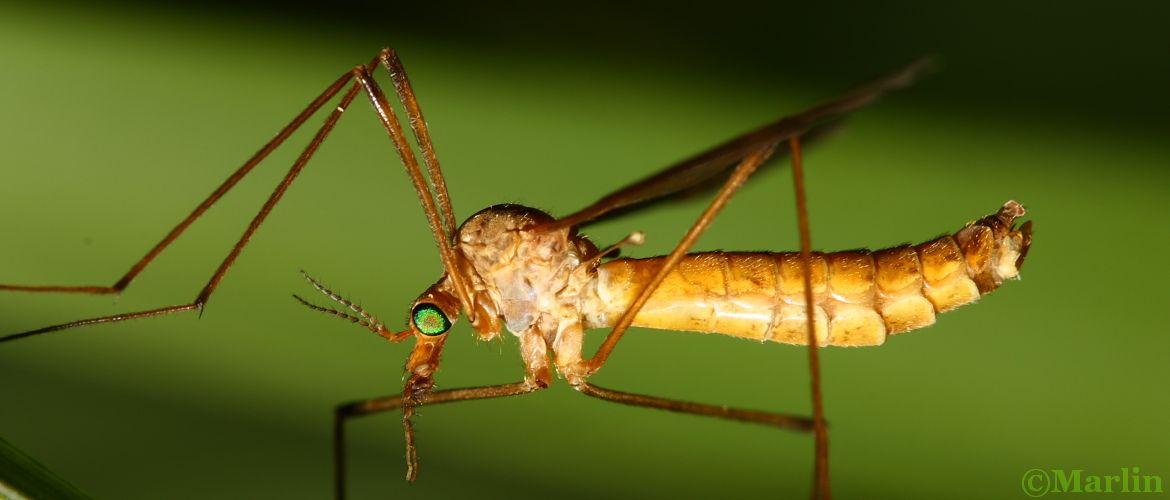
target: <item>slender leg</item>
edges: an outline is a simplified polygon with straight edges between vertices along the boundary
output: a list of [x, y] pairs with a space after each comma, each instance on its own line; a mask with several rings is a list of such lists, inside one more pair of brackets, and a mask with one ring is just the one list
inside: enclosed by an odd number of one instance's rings
[[[415, 155], [406, 138], [400, 122], [382, 90], [370, 74], [368, 68], [362, 68], [358, 80], [365, 89], [368, 98], [383, 126], [393, 142], [418, 194], [446, 271], [453, 284], [465, 314], [474, 322], [475, 311], [470, 300], [470, 289], [457, 263], [458, 258], [453, 246], [452, 235], [445, 232], [443, 218]], [[390, 70], [395, 79], [395, 85], [425, 153], [434, 154], [419, 108], [409, 84], [405, 79], [405, 73], [400, 66]], [[437, 187], [446, 188], [436, 160], [428, 161], [427, 166]], [[390, 49], [386, 49], [378, 56], [389, 69], [392, 62]], [[440, 201], [448, 198], [444, 191], [439, 197]]]
[[[361, 87], [355, 84], [351, 86], [289, 171], [212, 277], [194, 301], [190, 303], [149, 310], [81, 320], [46, 327], [26, 332], [0, 337], [0, 343], [19, 339], [34, 335], [84, 326], [156, 316], [197, 309], [201, 309], [256, 230], [326, 137], [345, 109], [352, 101]], [[42, 286], [0, 285], [0, 290], [23, 291], [110, 294], [119, 293], [126, 288], [135, 277], [195, 221], [306, 121], [313, 114], [350, 82], [355, 73], [351, 70], [340, 77], [312, 102], [275, 137], [234, 173], [141, 259], [112, 287], [74, 286]]]
[[442, 223], [444, 234], [453, 239], [456, 223], [448, 191], [429, 132], [427, 125], [406, 72], [396, 52], [389, 47], [380, 52], [379, 59], [391, 76], [396, 92], [408, 116], [408, 121], [415, 135], [417, 142], [423, 154], [423, 160], [430, 176], [443, 218]]
[[[422, 201], [424, 210], [436, 239], [446, 271], [451, 275], [465, 310], [470, 317], [473, 313], [466, 287], [455, 261], [455, 256], [449, 236], [444, 236], [439, 213], [413, 152], [405, 139], [402, 129], [378, 84], [370, 77], [369, 70], [386, 57], [388, 48], [366, 66], [359, 66], [343, 75], [319, 96], [272, 140], [231, 176], [131, 269], [124, 277], [111, 287], [87, 286], [46, 286], [0, 285], [0, 291], [63, 292], [107, 294], [120, 293], [156, 257], [188, 227], [319, 109], [353, 79], [359, 82], [351, 86], [262, 208], [193, 302], [143, 311], [80, 320], [1, 337], [0, 343], [44, 333], [91, 325], [136, 319], [193, 310], [201, 310], [256, 231], [316, 151], [360, 90], [365, 89], [375, 110], [392, 139]], [[416, 112], [418, 107], [411, 91], [408, 98]], [[441, 176], [436, 162], [431, 173]], [[399, 63], [397, 70], [403, 80], [405, 76]]]
[[[652, 279], [618, 321], [592, 359], [587, 361], [589, 374], [595, 373], [604, 363], [612, 350], [642, 307], [668, 274], [678, 263], [727, 202], [750, 176], [774, 151], [775, 144], [746, 156], [704, 212], [668, 257]], [[828, 440], [825, 426], [814, 327], [810, 320], [810, 366], [814, 411], [812, 426], [816, 436], [814, 498], [829, 498], [827, 446]], [[582, 381], [574, 386], [587, 395], [622, 403], [763, 423], [741, 414], [719, 413], [718, 407], [668, 400], [601, 389]], [[812, 304], [810, 277], [808, 273], [811, 252], [801, 158], [798, 138], [794, 137], [788, 141], [793, 156], [802, 244], [802, 261], [804, 266], [806, 302]]]
[[662, 266], [626, 311], [622, 315], [595, 354], [587, 363], [588, 375], [594, 373], [603, 365], [613, 348], [631, 324], [634, 318], [665, 278], [677, 265], [726, 204], [756, 169], [768, 159], [775, 150], [775, 144], [770, 144], [763, 148], [755, 151], [746, 156], [725, 183], [711, 203], [665, 260]]
[[[815, 450], [815, 474], [812, 495], [814, 499], [829, 499], [830, 495], [828, 459], [828, 437], [824, 418], [818, 349], [815, 332], [815, 315], [808, 314], [807, 329], [812, 401], [814, 414]], [[795, 136], [789, 139], [789, 143], [793, 164], [794, 188], [796, 192], [798, 223], [801, 245], [801, 258], [804, 283], [805, 303], [809, 305], [808, 311], [814, 303], [811, 281], [811, 242], [802, 161], [799, 138]]]
[[12, 285], [0, 284], [0, 290], [30, 292], [55, 292], [70, 293], [115, 294], [122, 292], [144, 269], [193, 223], [293, 133], [326, 102], [337, 94], [352, 78], [352, 72], [347, 72], [325, 90], [275, 136], [218, 187], [144, 256], [132, 266], [130, 270], [112, 286], [64, 286]]
[[810, 431], [813, 427], [813, 421], [807, 418], [777, 413], [735, 408], [717, 405], [710, 405], [625, 392], [602, 388], [587, 382], [583, 382], [575, 386], [577, 390], [586, 395], [600, 399], [627, 405], [648, 407], [677, 412], [728, 419], [802, 431]]
[[[42, 328], [22, 333], [0, 337], [0, 343], [45, 333], [83, 326], [129, 320], [162, 315], [191, 310], [202, 309], [223, 278], [234, 263], [255, 232], [266, 218], [327, 136], [345, 110], [359, 91], [360, 87], [356, 84], [351, 86], [327, 118], [324, 123], [254, 218], [248, 227], [194, 301], [190, 303], [149, 310], [81, 320]], [[347, 83], [357, 71], [352, 71], [337, 81], [329, 90], [334, 93]], [[177, 233], [173, 232], [159, 245], [163, 248]], [[176, 230], [180, 231], [190, 222], [184, 221]], [[219, 197], [214, 194], [208, 199], [212, 202]], [[76, 290], [39, 290], [43, 291], [78, 291]], [[230, 179], [224, 186], [235, 185]], [[203, 210], [202, 206], [195, 212], [201, 214]], [[149, 263], [149, 260], [144, 260], [141, 264]], [[154, 255], [147, 255], [151, 260]]]
[[[338, 499], [345, 498], [345, 443], [344, 424], [349, 419], [393, 410], [402, 408], [406, 395], [399, 395], [348, 403], [340, 405], [335, 409], [334, 428], [334, 462], [335, 494]], [[525, 394], [544, 388], [541, 384], [528, 381], [516, 383], [479, 387], [442, 390], [431, 393], [423, 400], [413, 406], [430, 405], [460, 401], [495, 398]]]

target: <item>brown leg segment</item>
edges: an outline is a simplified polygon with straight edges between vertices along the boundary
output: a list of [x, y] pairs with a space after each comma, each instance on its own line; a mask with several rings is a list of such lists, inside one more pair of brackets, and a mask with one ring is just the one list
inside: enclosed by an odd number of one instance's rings
[[143, 257], [133, 265], [129, 271], [112, 286], [64, 286], [12, 285], [0, 284], [0, 290], [7, 291], [112, 294], [120, 293], [160, 254], [194, 222], [273, 151], [279, 146], [309, 118], [350, 81], [353, 73], [347, 72], [325, 90], [275, 136], [230, 176], [209, 196], [175, 227]]
[[811, 281], [811, 243], [801, 151], [798, 137], [794, 136], [788, 140], [793, 163], [794, 187], [796, 194], [798, 221], [801, 245], [801, 257], [806, 306], [809, 311], [807, 325], [812, 400], [814, 416], [815, 448], [815, 472], [812, 499], [830, 499], [828, 459], [828, 437], [824, 417], [820, 375], [820, 369], [815, 330], [815, 315], [811, 313], [814, 302]]
[[406, 72], [397, 54], [393, 49], [387, 48], [380, 53], [379, 59], [391, 76], [397, 94], [408, 116], [408, 121], [413, 131], [422, 154], [424, 163], [430, 176], [439, 205], [443, 232], [449, 239], [454, 237], [456, 223], [450, 198], [426, 122], [416, 98]]
[[[365, 89], [376, 112], [390, 135], [423, 203], [423, 207], [438, 244], [444, 267], [453, 278], [467, 314], [472, 315], [466, 288], [456, 266], [449, 234], [444, 235], [444, 223], [412, 150], [406, 141], [401, 128], [380, 87], [369, 74], [369, 70], [382, 61], [394, 76], [396, 89], [407, 110], [425, 153], [433, 157], [433, 150], [418, 106], [400, 63], [391, 49], [385, 49], [367, 66], [359, 66], [343, 75], [312, 102], [275, 137], [234, 173], [139, 261], [114, 286], [52, 286], [0, 285], [0, 291], [51, 292], [108, 294], [120, 293], [151, 262], [185, 230], [305, 122], [313, 114], [352, 80], [359, 81], [350, 87], [305, 149], [194, 301], [190, 303], [143, 311], [80, 320], [1, 337], [0, 343], [44, 333], [84, 326], [156, 316], [197, 309], [201, 310], [253, 235], [301, 171], [361, 89]], [[437, 188], [444, 190], [438, 196], [449, 220], [450, 205], [437, 161], [428, 161], [428, 166]]]
[[[327, 136], [361, 88], [355, 84], [348, 90], [265, 203], [194, 301], [189, 303], [145, 311], [121, 314], [81, 320], [42, 328], [26, 332], [0, 337], [0, 343], [45, 333], [77, 327], [142, 318], [198, 309], [203, 307], [251, 238]], [[119, 291], [184, 230], [245, 175], [279, 143], [274, 140], [230, 178], [186, 219], [182, 222], [142, 260], [109, 292], [94, 292], [87, 287], [43, 287], [30, 291], [58, 291], [69, 292], [114, 293]], [[357, 74], [356, 69], [341, 77], [290, 124], [277, 139], [282, 140], [310, 115], [349, 82]], [[22, 289], [10, 287], [1, 289]]]
[[[592, 359], [587, 361], [590, 375], [601, 367], [636, 315], [665, 277], [678, 263], [719, 212], [758, 167], [770, 157], [774, 150], [774, 144], [744, 158], [708, 207], [672, 252], [667, 257], [658, 272], [617, 322]], [[753, 418], [765, 418], [768, 414], [743, 410], [720, 410], [720, 407], [670, 400], [606, 390], [583, 382], [575, 387], [587, 395], [622, 403], [762, 423], [767, 423]], [[827, 447], [827, 433], [824, 420], [814, 326], [810, 320], [810, 366], [814, 413], [811, 425], [816, 434], [814, 498], [829, 498]], [[794, 137], [788, 140], [794, 163], [794, 169], [805, 276], [806, 302], [812, 304], [810, 278], [808, 273], [811, 251], [801, 158], [798, 138]]]
[[[373, 399], [339, 405], [335, 410], [334, 427], [334, 470], [336, 498], [341, 499], [345, 497], [345, 445], [344, 424], [349, 419], [402, 408], [407, 396], [401, 395]], [[508, 384], [480, 387], [442, 390], [431, 393], [422, 401], [412, 406], [430, 405], [460, 401], [505, 397], [525, 394], [544, 388], [541, 384], [530, 382], [519, 382]], [[408, 454], [413, 452], [412, 442], [408, 447]]]
[[584, 382], [574, 387], [580, 392], [591, 397], [622, 404], [655, 408], [670, 411], [760, 424], [774, 427], [805, 431], [813, 430], [813, 421], [807, 418], [777, 413], [735, 408], [676, 400], [606, 389]]
[[677, 265], [726, 204], [749, 178], [752, 173], [772, 155], [775, 150], [775, 144], [771, 144], [746, 156], [725, 183], [711, 203], [675, 248], [667, 257], [659, 270], [617, 322], [593, 357], [588, 362], [588, 376], [596, 372], [605, 362], [616, 344], [632, 323], [634, 318], [665, 278]]
[[[385, 49], [377, 56], [394, 78], [395, 88], [407, 112], [409, 120], [424, 153], [424, 160], [432, 177], [432, 181], [440, 194], [436, 197], [428, 185], [414, 153], [406, 139], [402, 126], [380, 87], [373, 79], [367, 68], [361, 68], [361, 74], [358, 78], [384, 128], [390, 137], [416, 189], [440, 254], [445, 269], [453, 284], [465, 314], [474, 322], [474, 310], [470, 297], [469, 287], [457, 263], [457, 256], [453, 246], [453, 235], [445, 229], [444, 217], [436, 201], [443, 205], [443, 211], [450, 211], [450, 203], [446, 188], [433, 148], [419, 107], [401, 64], [393, 50]], [[449, 214], [445, 217], [449, 219], [454, 215]]]

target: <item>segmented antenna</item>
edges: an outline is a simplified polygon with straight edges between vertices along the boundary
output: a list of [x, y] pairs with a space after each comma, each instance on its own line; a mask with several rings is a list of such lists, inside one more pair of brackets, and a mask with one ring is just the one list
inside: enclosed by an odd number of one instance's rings
[[329, 307], [316, 305], [293, 293], [293, 298], [310, 309], [349, 321], [365, 328], [383, 337], [393, 341], [401, 340], [411, 333], [410, 330], [396, 333], [389, 330], [373, 315], [365, 310], [360, 306], [348, 300], [325, 286], [302, 270], [301, 274], [314, 288], [334, 301], [340, 303], [358, 315], [357, 316]]

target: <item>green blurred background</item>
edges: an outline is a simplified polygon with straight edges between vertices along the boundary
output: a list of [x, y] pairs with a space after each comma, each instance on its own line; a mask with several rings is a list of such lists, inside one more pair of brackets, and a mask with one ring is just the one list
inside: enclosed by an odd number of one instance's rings
[[[867, 110], [807, 154], [814, 245], [820, 249], [874, 248], [933, 238], [1016, 198], [1027, 205], [1036, 224], [1035, 243], [1021, 281], [880, 348], [822, 350], [834, 489], [840, 498], [1021, 498], [1020, 477], [1030, 468], [1066, 468], [1107, 475], [1132, 466], [1170, 481], [1167, 390], [1170, 335], [1163, 317], [1170, 273], [1157, 253], [1167, 247], [1170, 146], [1166, 6], [978, 3], [944, 8], [908, 2], [876, 7], [864, 2], [765, 7], [723, 1], [695, 11], [672, 5], [543, 7], [512, 12], [489, 7], [219, 3], [165, 9], [144, 3], [4, 3], [0, 9], [0, 283], [108, 285], [338, 74], [391, 45], [401, 52], [426, 112], [460, 219], [490, 204], [513, 201], [563, 215], [658, 168], [930, 52], [943, 56], [943, 71]], [[340, 321], [307, 311], [288, 296], [311, 291], [296, 272], [302, 267], [397, 325], [413, 298], [437, 278], [441, 269], [417, 202], [386, 138], [365, 104], [355, 105], [227, 277], [205, 312], [62, 332], [0, 347], [0, 434], [98, 498], [325, 497], [330, 493], [330, 417], [336, 403], [397, 392], [408, 345], [393, 345]], [[561, 385], [527, 397], [424, 408], [417, 421], [422, 469], [418, 484], [405, 484], [401, 432], [396, 413], [356, 421], [349, 438], [353, 497], [618, 497], [807, 496], [812, 468], [812, 437], [752, 426], [619, 406], [585, 398]], [[632, 331], [594, 381], [608, 387], [706, 402], [808, 413], [806, 351], [692, 333]], [[205, 216], [119, 298], [5, 293], [0, 298], [0, 333], [187, 301], [195, 295], [307, 138], [303, 132]], [[697, 246], [701, 249], [780, 250], [797, 247], [789, 171], [773, 167], [746, 187]], [[513, 339], [482, 345], [461, 322], [447, 347], [438, 383], [446, 388], [517, 381], [523, 372]], [[703, 207], [693, 199], [588, 228], [602, 245], [643, 229], [650, 241], [628, 255], [665, 253]]]

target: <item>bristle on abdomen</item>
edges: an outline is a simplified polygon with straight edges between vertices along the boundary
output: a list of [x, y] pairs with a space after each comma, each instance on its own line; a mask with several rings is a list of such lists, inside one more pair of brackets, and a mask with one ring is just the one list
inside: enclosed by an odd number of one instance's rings
[[[971, 302], [999, 286], [1005, 280], [1016, 276], [1030, 243], [1031, 223], [1012, 229], [1013, 220], [1025, 213], [1022, 206], [1010, 200], [999, 212], [970, 223], [956, 233], [913, 246], [907, 245], [871, 252], [867, 250], [812, 254], [810, 274], [814, 298], [813, 312], [818, 345], [861, 346], [882, 344], [887, 336], [931, 325], [937, 314]], [[633, 326], [714, 333], [794, 344], [807, 344], [807, 310], [805, 306], [803, 269], [799, 253], [746, 253], [716, 252], [687, 255], [667, 277], [634, 319]], [[595, 283], [582, 298], [588, 327], [611, 327], [660, 268], [663, 257], [644, 259], [619, 259], [599, 266]]]

